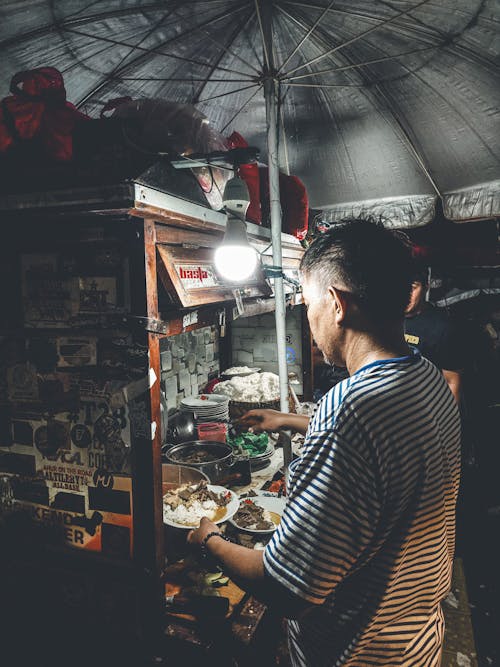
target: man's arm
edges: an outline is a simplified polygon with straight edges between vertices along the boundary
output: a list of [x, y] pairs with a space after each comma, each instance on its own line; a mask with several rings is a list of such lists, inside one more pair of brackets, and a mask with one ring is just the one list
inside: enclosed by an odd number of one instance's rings
[[454, 371], [442, 369], [442, 373], [454, 397], [457, 404], [460, 404], [461, 387], [462, 379], [460, 371]]
[[262, 431], [269, 431], [276, 432], [282, 429], [290, 429], [305, 435], [309, 422], [309, 417], [305, 415], [300, 415], [292, 413], [285, 413], [270, 409], [254, 409], [244, 414], [238, 421], [238, 423], [257, 432]]
[[[297, 618], [313, 605], [288, 591], [271, 577], [265, 573], [263, 558], [263, 551], [251, 549], [229, 542], [214, 535], [206, 542], [206, 551], [220, 564], [224, 571], [239, 587], [248, 592], [267, 605], [272, 607], [274, 612], [288, 618]], [[200, 523], [200, 527], [188, 534], [188, 543], [195, 547], [199, 547], [208, 534], [214, 532], [220, 532], [217, 526], [208, 519], [204, 517]]]

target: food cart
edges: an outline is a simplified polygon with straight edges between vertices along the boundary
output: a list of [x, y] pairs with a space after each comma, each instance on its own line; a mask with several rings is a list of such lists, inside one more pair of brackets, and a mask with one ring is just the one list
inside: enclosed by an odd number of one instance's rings
[[[3, 196], [0, 201], [4, 242], [1, 247], [2, 363], [0, 460], [2, 531], [2, 582], [9, 623], [10, 647], [20, 659], [35, 654], [58, 658], [84, 648], [106, 664], [118, 664], [119, 656], [164, 659], [174, 642], [208, 651], [213, 642], [203, 643], [196, 630], [165, 615], [165, 568], [175, 564], [165, 559], [165, 534], [162, 511], [162, 445], [168, 412], [176, 398], [166, 387], [173, 376], [181, 396], [199, 393], [206, 381], [231, 364], [230, 325], [238, 316], [254, 317], [274, 309], [272, 286], [262, 272], [243, 287], [223, 283], [215, 271], [211, 255], [224, 234], [225, 216], [187, 195], [172, 194], [163, 184], [169, 180], [161, 163], [134, 182]], [[232, 585], [227, 588], [231, 600], [224, 631], [249, 643], [264, 609]], [[184, 368], [162, 341], [198, 332], [200, 359]], [[285, 271], [296, 272], [303, 249], [294, 237], [282, 234]], [[249, 240], [261, 252], [270, 246], [269, 229], [248, 223]], [[305, 394], [310, 376], [310, 338], [304, 328], [302, 364]], [[286, 296], [289, 304], [300, 303], [300, 296], [291, 288]], [[162, 397], [167, 399], [167, 411], [162, 419]], [[264, 265], [272, 259], [263, 254]]]

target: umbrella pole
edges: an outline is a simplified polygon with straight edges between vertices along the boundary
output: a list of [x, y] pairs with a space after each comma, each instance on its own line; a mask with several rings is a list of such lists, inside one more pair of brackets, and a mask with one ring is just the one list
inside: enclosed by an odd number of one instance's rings
[[[281, 243], [282, 221], [280, 197], [278, 156], [278, 126], [277, 103], [277, 82], [270, 75], [265, 82], [264, 89], [266, 109], [269, 185], [272, 247], [273, 261], [274, 266], [282, 269], [282, 250]], [[274, 279], [275, 309], [275, 321], [277, 341], [278, 368], [280, 391], [280, 408], [282, 412], [289, 412], [288, 375], [286, 355], [286, 305], [283, 279], [282, 275], [277, 275]], [[285, 436], [283, 444], [284, 465], [286, 470], [291, 460], [291, 439]]]

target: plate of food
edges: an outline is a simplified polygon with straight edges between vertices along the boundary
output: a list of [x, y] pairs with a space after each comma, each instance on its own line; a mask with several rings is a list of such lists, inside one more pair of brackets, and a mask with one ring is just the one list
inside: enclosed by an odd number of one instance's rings
[[235, 493], [224, 487], [210, 484], [203, 480], [194, 484], [185, 484], [168, 491], [163, 497], [163, 520], [166, 525], [178, 528], [190, 529], [198, 527], [202, 517], [206, 516], [217, 525], [229, 519], [239, 510], [239, 498]]
[[237, 511], [230, 520], [230, 523], [238, 529], [247, 532], [256, 534], [265, 533], [271, 533], [278, 527], [286, 505], [286, 499], [273, 492], [262, 491], [250, 494], [246, 497], [240, 498], [239, 506]]

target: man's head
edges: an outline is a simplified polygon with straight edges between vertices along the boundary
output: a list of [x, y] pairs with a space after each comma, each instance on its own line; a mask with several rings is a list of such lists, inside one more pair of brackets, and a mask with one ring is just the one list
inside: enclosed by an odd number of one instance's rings
[[313, 336], [328, 362], [342, 365], [344, 361], [343, 346], [348, 331], [381, 332], [402, 323], [410, 294], [411, 275], [411, 253], [408, 245], [399, 234], [387, 230], [379, 223], [369, 220], [353, 219], [340, 222], [316, 239], [304, 255], [301, 262], [301, 271], [305, 302], [308, 307], [308, 316]]
[[407, 316], [417, 315], [422, 309], [423, 305], [425, 302], [426, 292], [429, 284], [427, 267], [415, 260], [412, 266], [412, 277], [410, 298], [405, 312]]

